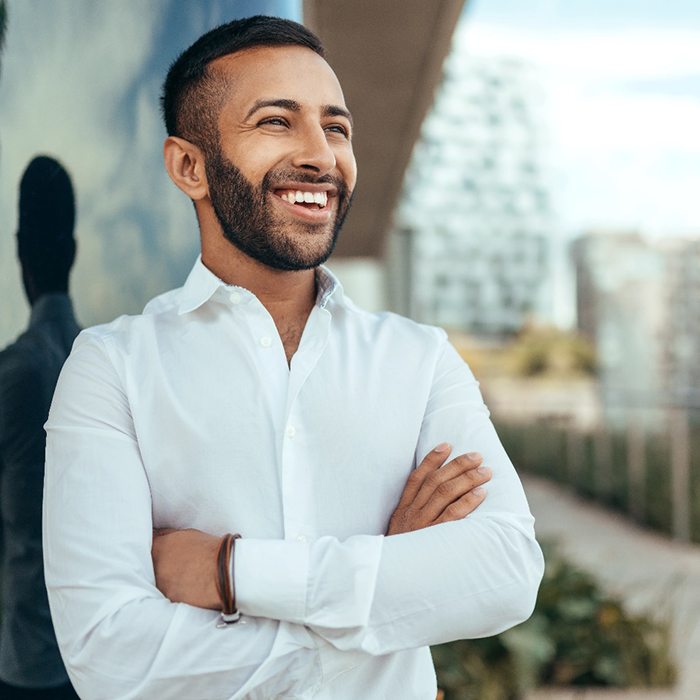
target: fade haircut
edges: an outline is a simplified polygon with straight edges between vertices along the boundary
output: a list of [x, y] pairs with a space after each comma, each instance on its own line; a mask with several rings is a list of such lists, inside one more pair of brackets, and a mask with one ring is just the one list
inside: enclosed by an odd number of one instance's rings
[[221, 57], [254, 47], [296, 45], [308, 48], [325, 58], [324, 49], [318, 37], [301, 24], [281, 18], [257, 15], [221, 25], [207, 32], [181, 54], [172, 64], [165, 79], [161, 99], [161, 109], [168, 135], [180, 137], [194, 143], [208, 155], [219, 150], [218, 115], [227, 93], [228, 86], [225, 80], [210, 67], [211, 62]]

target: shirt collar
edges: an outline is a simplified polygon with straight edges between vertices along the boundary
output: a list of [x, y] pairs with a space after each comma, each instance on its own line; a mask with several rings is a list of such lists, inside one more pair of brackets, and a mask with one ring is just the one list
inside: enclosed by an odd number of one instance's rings
[[321, 308], [326, 308], [331, 301], [335, 304], [339, 304], [343, 302], [344, 298], [344, 291], [340, 282], [330, 269], [322, 265], [316, 269], [317, 294], [317, 305]]
[[72, 303], [68, 295], [64, 293], [47, 293], [39, 297], [31, 307], [30, 320], [29, 325], [33, 326], [47, 321], [64, 319], [73, 317], [73, 310]]
[[217, 277], [202, 263], [201, 255], [198, 255], [194, 265], [188, 276], [184, 285], [181, 289], [180, 297], [180, 301], [178, 305], [178, 314], [181, 315], [192, 311], [198, 308], [209, 300], [224, 282]]
[[[190, 312], [198, 308], [210, 300], [219, 288], [231, 289], [237, 289], [249, 294], [249, 290], [227, 284], [221, 280], [204, 265], [199, 255], [181, 291], [177, 314], [182, 315]], [[331, 271], [326, 266], [319, 266], [316, 270], [316, 278], [318, 290], [316, 304], [321, 308], [326, 308], [331, 304], [343, 303], [344, 295], [342, 285]]]

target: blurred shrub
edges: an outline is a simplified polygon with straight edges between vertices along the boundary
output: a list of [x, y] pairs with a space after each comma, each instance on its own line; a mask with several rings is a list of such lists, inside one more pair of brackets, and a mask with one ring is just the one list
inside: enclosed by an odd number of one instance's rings
[[516, 374], [530, 377], [548, 374], [560, 375], [583, 374], [594, 374], [597, 366], [595, 351], [592, 344], [578, 333], [547, 326], [527, 325], [519, 334], [510, 349], [511, 365]]
[[670, 437], [666, 434], [659, 434], [647, 442], [647, 452], [645, 482], [644, 522], [651, 527], [666, 534], [672, 534], [673, 507], [672, 502], [670, 466]]
[[[700, 542], [700, 466], [698, 466], [698, 460], [700, 457], [700, 425], [696, 422], [691, 424], [690, 429], [691, 475], [690, 474], [691, 482], [690, 486], [691, 492], [691, 539], [696, 542]], [[697, 421], [697, 412], [694, 417]]]
[[445, 700], [520, 700], [528, 690], [541, 685], [616, 687], [614, 688], [670, 686], [674, 679], [674, 670], [669, 657], [669, 634], [667, 626], [626, 612], [618, 600], [604, 595], [590, 576], [569, 564], [550, 547], [545, 547], [547, 566], [533, 616], [526, 622], [497, 636], [484, 639], [459, 641], [434, 647], [432, 651], [438, 675], [438, 684], [445, 692]]

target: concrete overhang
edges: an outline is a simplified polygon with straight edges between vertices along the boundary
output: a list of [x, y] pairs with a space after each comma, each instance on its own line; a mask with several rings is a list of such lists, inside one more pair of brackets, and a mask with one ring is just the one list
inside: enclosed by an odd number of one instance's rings
[[449, 51], [452, 34], [466, 0], [304, 0], [304, 23], [319, 35], [326, 48], [328, 60], [338, 76], [355, 122], [354, 148], [358, 163], [359, 176], [354, 203], [337, 248], [336, 256], [381, 257], [406, 168], [423, 119], [431, 104], [434, 92], [440, 80], [443, 61]]

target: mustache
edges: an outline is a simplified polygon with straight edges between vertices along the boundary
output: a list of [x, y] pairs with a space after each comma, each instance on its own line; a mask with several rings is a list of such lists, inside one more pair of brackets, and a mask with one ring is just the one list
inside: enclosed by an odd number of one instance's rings
[[270, 171], [264, 176], [261, 184], [261, 188], [264, 192], [276, 189], [277, 184], [291, 181], [308, 184], [330, 184], [336, 188], [341, 196], [347, 193], [347, 185], [342, 178], [329, 174], [318, 176], [304, 170], [288, 169], [280, 170]]

